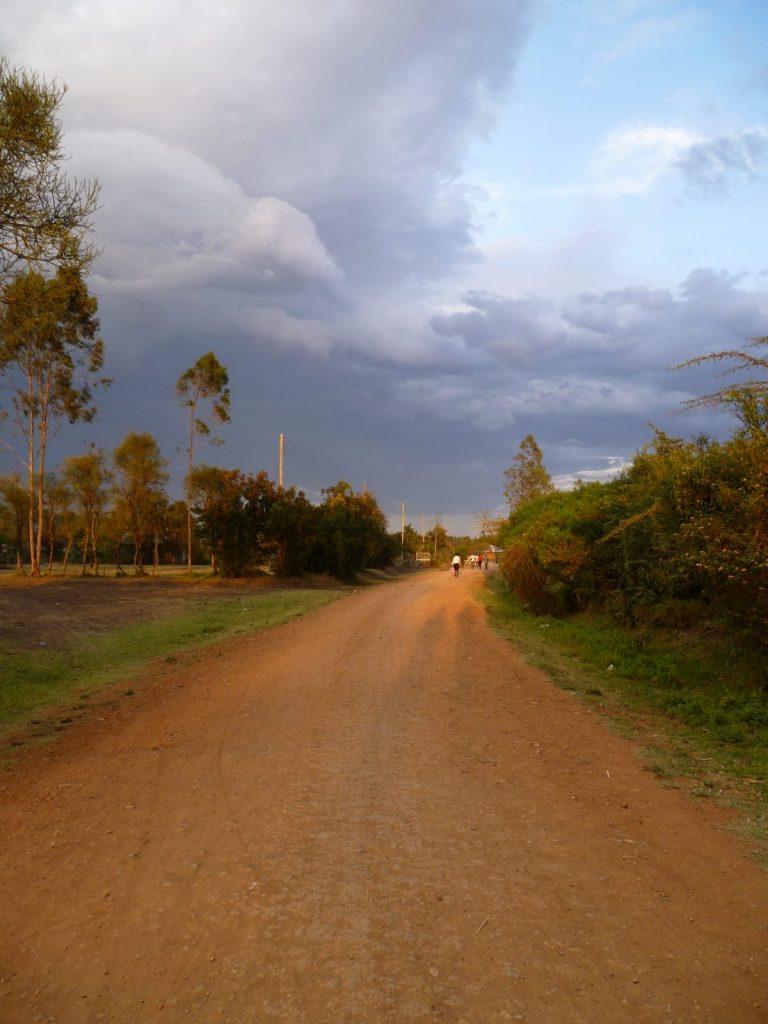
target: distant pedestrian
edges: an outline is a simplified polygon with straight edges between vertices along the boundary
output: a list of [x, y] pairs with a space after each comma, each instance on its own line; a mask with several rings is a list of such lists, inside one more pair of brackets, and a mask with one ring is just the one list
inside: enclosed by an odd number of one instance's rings
[[481, 569], [483, 564], [483, 558], [482, 554], [477, 556], [477, 566], [480, 570]]
[[458, 577], [461, 563], [461, 559], [459, 555], [455, 554], [452, 560], [452, 565], [454, 576]]

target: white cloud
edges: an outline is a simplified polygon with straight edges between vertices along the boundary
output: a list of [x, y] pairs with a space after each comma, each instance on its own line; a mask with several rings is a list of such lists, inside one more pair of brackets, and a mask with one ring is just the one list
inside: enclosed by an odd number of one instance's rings
[[608, 196], [636, 194], [648, 191], [676, 162], [685, 151], [699, 141], [699, 137], [690, 131], [678, 127], [647, 124], [620, 129], [610, 134], [601, 145], [594, 167], [594, 176], [598, 193]]
[[571, 199], [577, 197], [589, 197], [608, 200], [626, 196], [637, 196], [648, 192], [663, 178], [678, 167], [692, 147], [700, 143], [701, 136], [682, 127], [645, 124], [617, 128], [606, 136], [599, 146], [584, 180], [538, 190], [536, 194], [553, 199]]
[[609, 463], [603, 467], [585, 468], [566, 474], [558, 474], [551, 478], [556, 489], [565, 491], [574, 489], [579, 482], [586, 483], [596, 482], [605, 483], [614, 479], [625, 469], [632, 465], [623, 456], [602, 456], [597, 459]]

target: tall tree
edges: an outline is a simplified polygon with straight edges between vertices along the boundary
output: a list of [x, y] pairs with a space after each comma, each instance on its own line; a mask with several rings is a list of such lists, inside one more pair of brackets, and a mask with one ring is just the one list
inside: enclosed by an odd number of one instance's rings
[[159, 528], [162, 488], [169, 476], [165, 469], [167, 463], [161, 454], [156, 441], [151, 434], [130, 432], [114, 452], [113, 459], [117, 484], [118, 501], [124, 512], [125, 527], [130, 527], [134, 542], [134, 570], [137, 575], [144, 575], [142, 547], [145, 537]]
[[[30, 503], [28, 523], [31, 575], [39, 577], [43, 533], [45, 464], [47, 444], [52, 432], [65, 416], [71, 422], [93, 419], [96, 410], [92, 405], [92, 379], [103, 366], [103, 342], [97, 336], [99, 322], [96, 318], [97, 300], [90, 295], [79, 270], [64, 267], [48, 280], [35, 270], [17, 274], [3, 291], [4, 304], [0, 310], [0, 374], [14, 371], [19, 376], [10, 378], [16, 425], [24, 441]], [[106, 385], [107, 381], [103, 379], [94, 383]]]
[[504, 473], [505, 482], [504, 493], [511, 511], [555, 490], [550, 476], [543, 464], [543, 456], [540, 448], [533, 435], [528, 433], [520, 444], [518, 452], [513, 459], [513, 463]]
[[62, 146], [62, 128], [57, 114], [66, 89], [33, 73], [11, 67], [3, 57], [0, 61], [0, 281], [20, 265], [51, 271], [66, 266], [84, 271], [94, 258], [95, 250], [89, 241], [90, 219], [98, 204], [99, 186], [97, 181], [79, 181], [68, 177], [61, 166], [66, 158]]
[[[183, 407], [188, 408], [188, 456], [186, 493], [187, 503], [187, 556], [188, 570], [192, 570], [192, 474], [194, 462], [194, 442], [196, 436], [208, 437], [210, 433], [209, 419], [225, 424], [229, 422], [230, 397], [228, 374], [212, 351], [199, 358], [193, 366], [183, 373], [177, 382], [176, 393]], [[199, 414], [201, 406], [207, 406], [207, 419]]]
[[82, 575], [85, 575], [89, 561], [92, 569], [98, 576], [98, 544], [100, 533], [100, 520], [106, 504], [111, 477], [106, 465], [106, 454], [99, 449], [93, 448], [82, 456], [72, 456], [66, 459], [64, 466], [64, 477], [80, 501], [83, 516]]

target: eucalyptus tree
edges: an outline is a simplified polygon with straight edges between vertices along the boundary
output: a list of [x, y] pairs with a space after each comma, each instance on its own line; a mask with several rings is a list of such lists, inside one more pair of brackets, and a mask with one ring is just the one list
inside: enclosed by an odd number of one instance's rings
[[543, 456], [540, 448], [533, 435], [529, 433], [522, 441], [510, 467], [504, 473], [505, 483], [504, 494], [508, 501], [511, 511], [551, 492], [555, 489], [550, 476], [543, 464]]
[[115, 450], [113, 455], [118, 503], [123, 512], [125, 527], [130, 528], [134, 543], [134, 570], [137, 575], [144, 575], [142, 547], [145, 537], [158, 531], [162, 504], [163, 484], [168, 480], [167, 463], [161, 454], [157, 442], [151, 434], [130, 432]]
[[92, 387], [109, 383], [106, 379], [95, 379], [103, 364], [103, 343], [98, 336], [97, 301], [90, 294], [79, 270], [64, 266], [51, 279], [36, 271], [19, 272], [3, 289], [0, 311], [0, 371], [9, 381], [16, 429], [23, 442], [29, 500], [28, 526], [31, 576], [40, 576], [44, 513], [44, 489], [47, 444], [52, 433], [65, 418], [71, 422], [93, 419]]
[[225, 424], [229, 422], [230, 397], [228, 373], [212, 351], [199, 358], [195, 364], [183, 373], [177, 381], [176, 394], [182, 406], [188, 410], [188, 429], [186, 498], [187, 502], [187, 561], [189, 572], [192, 568], [192, 474], [194, 463], [194, 449], [195, 437], [210, 437], [210, 419]]
[[4, 58], [0, 58], [0, 281], [22, 266], [53, 272], [65, 265], [84, 271], [97, 254], [89, 239], [92, 216], [98, 204], [99, 184], [96, 180], [80, 180], [69, 177], [64, 170], [63, 131], [57, 114], [67, 88], [54, 82], [50, 83], [36, 73], [13, 67]]
[[100, 536], [101, 520], [109, 495], [109, 488], [112, 478], [106, 463], [106, 453], [93, 447], [83, 455], [66, 458], [62, 475], [79, 500], [82, 512], [83, 522], [82, 563], [81, 575], [86, 575], [88, 564], [98, 576], [98, 544]]

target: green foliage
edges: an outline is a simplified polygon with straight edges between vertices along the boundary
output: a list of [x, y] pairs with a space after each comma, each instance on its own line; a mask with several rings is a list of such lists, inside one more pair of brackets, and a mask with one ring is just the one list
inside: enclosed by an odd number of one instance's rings
[[30, 500], [28, 525], [31, 573], [39, 576], [44, 520], [44, 493], [46, 449], [50, 433], [57, 422], [65, 417], [72, 423], [93, 418], [91, 378], [100, 370], [103, 362], [103, 343], [97, 337], [96, 300], [90, 295], [79, 270], [64, 266], [50, 279], [33, 270], [17, 274], [3, 289], [0, 307], [0, 374], [15, 370], [21, 379], [11, 387], [17, 429], [24, 442], [28, 489]]
[[208, 437], [209, 427], [205, 420], [197, 418], [196, 412], [201, 402], [206, 401], [210, 403], [210, 416], [222, 424], [229, 423], [230, 395], [227, 369], [221, 365], [212, 351], [199, 358], [195, 364], [181, 375], [177, 383], [177, 396], [183, 405], [190, 409], [190, 420], [192, 432]]
[[18, 473], [0, 475], [0, 526], [6, 539], [5, 543], [13, 546], [17, 571], [20, 575], [23, 570], [25, 528], [28, 520], [29, 504], [29, 495], [27, 489], [22, 486]]
[[226, 470], [215, 467], [204, 466], [193, 470], [190, 479], [190, 491], [199, 534], [211, 552], [214, 570], [226, 576], [237, 577], [258, 566], [268, 555], [270, 546], [265, 530], [270, 508], [276, 493], [274, 485], [263, 472], [256, 478], [248, 476], [237, 470]]
[[82, 516], [82, 574], [89, 565], [94, 572], [98, 574], [98, 546], [100, 535], [102, 518], [108, 498], [108, 488], [112, 479], [106, 464], [106, 453], [98, 449], [92, 448], [82, 456], [71, 456], [66, 459], [64, 466], [64, 477], [74, 493], [80, 505]]
[[[123, 526], [130, 528], [134, 542], [134, 567], [137, 574], [144, 573], [142, 549], [144, 538], [150, 531], [157, 532], [161, 527], [164, 503], [162, 493], [163, 484], [168, 480], [167, 463], [162, 457], [155, 438], [150, 433], [138, 433], [130, 432], [115, 450], [113, 455], [118, 501], [118, 517], [122, 511]], [[117, 536], [118, 546], [121, 538]]]
[[293, 488], [277, 490], [275, 498], [270, 508], [265, 531], [275, 545], [275, 569], [280, 575], [293, 576], [301, 575], [307, 568], [316, 540], [319, 510], [309, 502], [304, 493]]
[[716, 621], [730, 625], [741, 641], [763, 656], [768, 646], [765, 624], [768, 619], [768, 434], [745, 426], [729, 441], [720, 443], [704, 437], [688, 443], [657, 431], [653, 443], [638, 453], [631, 467], [616, 482], [578, 487], [575, 491], [550, 495], [513, 512], [504, 531], [505, 556], [501, 568], [511, 589], [533, 610], [560, 614], [588, 607], [604, 607], [626, 624], [658, 621], [660, 608], [685, 607], [694, 612], [687, 621]]
[[19, 265], [56, 269], [64, 266], [84, 270], [96, 254], [87, 240], [91, 217], [97, 206], [99, 190], [98, 182], [82, 182], [67, 178], [63, 170], [62, 130], [57, 114], [65, 90], [24, 69], [12, 68], [3, 57], [0, 61], [0, 279]]
[[229, 423], [230, 395], [228, 373], [212, 351], [199, 358], [196, 363], [182, 374], [177, 381], [176, 392], [182, 406], [188, 408], [187, 487], [187, 561], [190, 572], [192, 567], [193, 544], [192, 503], [192, 476], [194, 461], [195, 436], [210, 437], [210, 429], [207, 420], [198, 416], [198, 410], [203, 402], [209, 406], [209, 417], [223, 424]]
[[391, 554], [386, 519], [379, 507], [374, 495], [369, 492], [356, 493], [345, 480], [323, 490], [324, 500], [318, 511], [316, 540], [309, 558], [309, 567], [315, 571], [329, 573], [342, 579], [349, 579], [358, 571], [368, 567], [383, 566], [390, 560]]

